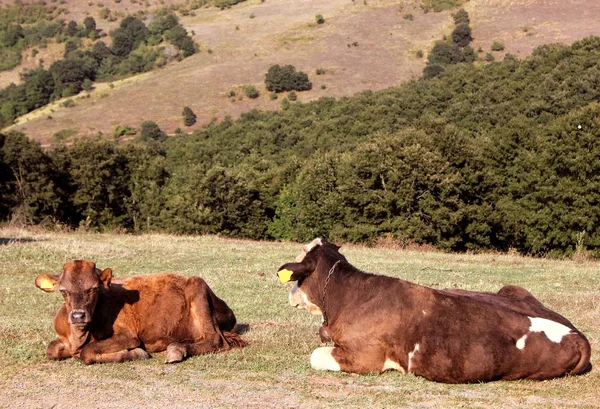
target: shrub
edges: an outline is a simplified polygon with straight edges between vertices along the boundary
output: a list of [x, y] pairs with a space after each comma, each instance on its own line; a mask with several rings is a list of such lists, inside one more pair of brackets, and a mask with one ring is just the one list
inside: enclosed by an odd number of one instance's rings
[[471, 33], [471, 29], [469, 25], [464, 23], [456, 26], [452, 33], [452, 39], [453, 43], [460, 47], [465, 47], [471, 42], [472, 38]]
[[461, 9], [454, 14], [453, 13], [454, 24], [457, 26], [461, 24], [469, 24], [470, 22], [469, 16], [467, 12], [463, 9]]
[[254, 85], [245, 85], [244, 88], [244, 92], [247, 97], [253, 99], [258, 98], [260, 94], [259, 92]]
[[445, 71], [444, 67], [440, 64], [427, 64], [423, 71], [423, 78], [425, 79], [429, 79], [440, 75]]
[[141, 123], [140, 136], [141, 141], [163, 141], [167, 139], [167, 136], [154, 121], [145, 121]]
[[495, 60], [495, 58], [493, 54], [491, 53], [487, 53], [485, 57], [485, 61], [490, 62], [496, 61]]
[[279, 65], [272, 65], [269, 69], [265, 77], [265, 84], [268, 90], [276, 92], [293, 91], [291, 90], [300, 91], [310, 90], [312, 87], [312, 83], [310, 82], [307, 74], [303, 72], [297, 72], [294, 66], [290, 65], [281, 66]]
[[318, 14], [315, 16], [315, 20], [318, 25], [323, 24], [325, 21], [324, 17], [320, 14]]
[[505, 47], [503, 43], [498, 41], [494, 41], [491, 47], [491, 50], [494, 51], [502, 51], [506, 48]]
[[183, 115], [183, 121], [185, 126], [191, 126], [195, 124], [197, 118], [194, 112], [187, 106], [183, 108], [182, 117]]
[[414, 15], [411, 13], [406, 13], [408, 14], [404, 14], [403, 18], [406, 20], [412, 21], [414, 19]]
[[295, 101], [297, 100], [297, 96], [295, 92], [296, 91], [290, 91], [288, 95], [288, 99], [291, 101]]
[[119, 137], [134, 135], [137, 133], [136, 129], [132, 128], [128, 126], [120, 125], [118, 125], [114, 128], [113, 133], [113, 137], [116, 139], [121, 138]]

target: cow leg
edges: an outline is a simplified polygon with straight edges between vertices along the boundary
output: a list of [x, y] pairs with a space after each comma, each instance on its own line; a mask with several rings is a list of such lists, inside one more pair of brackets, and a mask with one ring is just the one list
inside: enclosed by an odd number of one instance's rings
[[310, 358], [311, 368], [318, 370], [341, 371], [345, 372], [365, 374], [370, 373], [380, 373], [388, 369], [403, 369], [397, 364], [389, 365], [385, 358], [385, 354], [376, 348], [365, 350], [354, 351], [339, 347], [321, 347], [314, 350]]
[[70, 352], [70, 348], [64, 341], [59, 338], [51, 342], [47, 347], [46, 351], [46, 355], [48, 359], [56, 360], [60, 360], [68, 358], [72, 356]]
[[151, 357], [145, 350], [139, 347], [141, 343], [139, 339], [135, 336], [124, 334], [117, 334], [108, 339], [89, 343], [82, 348], [80, 354], [80, 358], [84, 364], [102, 363], [111, 362], [121, 362], [130, 360], [145, 359]]
[[527, 290], [521, 287], [513, 285], [505, 285], [499, 290], [497, 294], [506, 297], [525, 301], [530, 304], [534, 306], [545, 308], [545, 306]]
[[[222, 350], [228, 350], [230, 347], [219, 327], [214, 303], [214, 298], [216, 298], [204, 280], [199, 277], [190, 277], [187, 282], [184, 290], [186, 301], [189, 307], [190, 331], [191, 338], [196, 342], [188, 343], [171, 343], [167, 348], [167, 354], [165, 363], [172, 363], [179, 362], [189, 356], [197, 355]], [[225, 312], [223, 306], [219, 303], [220, 308]], [[223, 305], [224, 303], [219, 299]]]

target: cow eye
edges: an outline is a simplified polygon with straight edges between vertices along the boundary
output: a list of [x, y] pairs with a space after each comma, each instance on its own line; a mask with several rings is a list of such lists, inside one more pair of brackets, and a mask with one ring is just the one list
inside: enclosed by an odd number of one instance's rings
[[96, 293], [98, 289], [96, 288], [91, 288], [88, 290], [87, 291], [88, 294], [92, 294]]

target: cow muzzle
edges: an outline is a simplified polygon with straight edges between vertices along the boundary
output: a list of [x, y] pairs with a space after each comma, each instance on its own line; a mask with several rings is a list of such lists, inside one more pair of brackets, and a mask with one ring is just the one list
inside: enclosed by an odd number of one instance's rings
[[69, 323], [73, 325], [84, 325], [88, 323], [89, 321], [88, 317], [89, 315], [83, 310], [72, 310], [70, 314], [69, 315]]

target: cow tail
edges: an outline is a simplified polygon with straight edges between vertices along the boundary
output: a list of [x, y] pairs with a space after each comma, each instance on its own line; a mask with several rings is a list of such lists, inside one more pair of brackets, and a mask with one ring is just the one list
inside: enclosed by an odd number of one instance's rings
[[590, 361], [591, 357], [591, 347], [589, 341], [583, 335], [579, 333], [577, 339], [577, 345], [580, 352], [580, 358], [577, 364], [574, 368], [570, 373], [572, 375], [580, 375], [585, 374], [591, 371], [592, 365]]
[[241, 338], [239, 334], [235, 332], [231, 332], [223, 331], [222, 333], [228, 345], [233, 348], [242, 348], [248, 345], [247, 341]]

